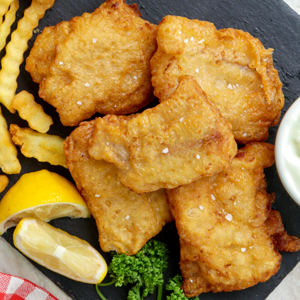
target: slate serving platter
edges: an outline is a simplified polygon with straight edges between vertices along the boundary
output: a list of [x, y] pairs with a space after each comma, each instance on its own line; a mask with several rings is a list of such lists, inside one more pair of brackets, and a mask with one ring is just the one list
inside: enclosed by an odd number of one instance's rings
[[[128, 0], [128, 4], [137, 3], [143, 17], [153, 23], [158, 24], [166, 14], [177, 15], [213, 22], [218, 29], [230, 27], [247, 31], [261, 40], [265, 47], [275, 49], [273, 57], [275, 66], [278, 71], [283, 84], [283, 91], [285, 95], [285, 105], [282, 112], [282, 116], [293, 102], [300, 96], [300, 17], [281, 0], [175, 0], [171, 1], [165, 0], [138, 0], [134, 1]], [[281, 270], [268, 281], [242, 291], [227, 293], [207, 293], [200, 296], [201, 300], [215, 300], [219, 299], [230, 300], [254, 299], [261, 300], [265, 299], [300, 260], [300, 253], [283, 253]], [[300, 236], [300, 207], [288, 196], [281, 183], [277, 174], [275, 165], [266, 170], [268, 185], [268, 191], [276, 193], [276, 200], [274, 207], [280, 211], [286, 228], [289, 234]], [[57, 0], [53, 7], [49, 10], [41, 21], [38, 27], [40, 31], [47, 26], [54, 25], [64, 20], [68, 20], [85, 12], [93, 12], [104, 0]], [[94, 286], [73, 281], [33, 263], [39, 269], [55, 283], [59, 286], [73, 299], [83, 300], [100, 299], [96, 293]], [[93, 219], [83, 219], [73, 220], [64, 218], [52, 221], [51, 224], [81, 238], [85, 239], [100, 251], [96, 225]], [[35, 95], [36, 101], [43, 105], [45, 111], [53, 117], [55, 125], [51, 127], [49, 133], [66, 137], [74, 129], [69, 127], [63, 127], [54, 108], [38, 98], [38, 85], [32, 82], [31, 78], [24, 68], [25, 64], [23, 62], [18, 82], [18, 92], [25, 89]], [[179, 250], [178, 238], [174, 223], [167, 225], [157, 237], [168, 245], [171, 252], [170, 256], [169, 267], [165, 275], [165, 281], [174, 276], [178, 272]], [[22, 165], [22, 170], [21, 174], [9, 176], [10, 182], [8, 189], [17, 181], [22, 174], [45, 168], [58, 173], [72, 180], [68, 170], [24, 157], [19, 153], [19, 158]], [[103, 293], [109, 300], [126, 300], [127, 288], [117, 288], [110, 286], [101, 289]], [[12, 115], [2, 106], [3, 113], [7, 120], [8, 124], [16, 123], [27, 128], [27, 123], [19, 118], [17, 114]], [[30, 5], [30, 0], [22, 0], [20, 4], [18, 19], [22, 17], [24, 9]], [[274, 144], [277, 130], [277, 126], [270, 129], [270, 135], [268, 142]], [[13, 228], [2, 236], [13, 246], [12, 238]], [[30, 49], [37, 35], [37, 32], [28, 44]], [[156, 295], [146, 297], [146, 299], [156, 299]], [[105, 258], [109, 261], [109, 254], [103, 254]], [[25, 58], [29, 54], [29, 50], [25, 53]], [[16, 24], [12, 27], [16, 29]], [[4, 50], [0, 56], [4, 55]]]

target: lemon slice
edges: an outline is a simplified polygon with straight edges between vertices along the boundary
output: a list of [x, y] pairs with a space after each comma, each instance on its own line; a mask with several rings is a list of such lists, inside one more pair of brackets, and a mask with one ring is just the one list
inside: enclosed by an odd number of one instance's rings
[[35, 217], [47, 222], [53, 219], [63, 217], [79, 218], [80, 217], [89, 217], [90, 215], [89, 211], [81, 195], [73, 184], [63, 177], [55, 173], [44, 170], [40, 171], [24, 174], [8, 192], [4, 196], [0, 202], [0, 236], [9, 228], [17, 225], [22, 218], [29, 217]]
[[13, 235], [14, 245], [24, 254], [39, 264], [51, 270], [74, 280], [86, 283], [96, 284], [101, 282], [107, 273], [107, 265], [101, 254], [87, 242], [62, 230], [56, 228], [38, 219], [32, 218], [25, 218], [20, 221], [15, 230]]

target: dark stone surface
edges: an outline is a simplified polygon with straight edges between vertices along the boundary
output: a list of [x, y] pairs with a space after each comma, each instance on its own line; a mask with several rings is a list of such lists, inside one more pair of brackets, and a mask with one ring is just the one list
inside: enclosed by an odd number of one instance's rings
[[[281, 0], [188, 0], [154, 0], [150, 1], [138, 0], [138, 4], [143, 17], [151, 22], [158, 24], [163, 17], [168, 14], [177, 15], [209, 21], [214, 23], [218, 29], [229, 27], [245, 30], [261, 40], [266, 48], [274, 48], [274, 63], [282, 79], [286, 103], [283, 110], [283, 115], [294, 100], [300, 96], [300, 17]], [[222, 299], [239, 300], [243, 299], [262, 300], [271, 292], [292, 269], [300, 259], [300, 253], [284, 253], [280, 271], [268, 281], [242, 291], [215, 294], [211, 293], [201, 295], [201, 300], [213, 300]], [[278, 177], [275, 166], [266, 170], [268, 182], [268, 191], [276, 193], [276, 201], [275, 206], [282, 215], [287, 231], [291, 234], [300, 236], [300, 207], [295, 204], [285, 191]], [[48, 11], [38, 27], [41, 31], [45, 27], [69, 19], [86, 11], [91, 12], [99, 6], [103, 1], [69, 0], [57, 0], [53, 8]], [[40, 270], [74, 299], [86, 300], [98, 299], [94, 286], [73, 281], [63, 277], [35, 264]], [[93, 219], [85, 220], [72, 220], [65, 218], [50, 222], [55, 226], [61, 228], [90, 242], [94, 247], [100, 251], [96, 226]], [[55, 109], [38, 98], [37, 93], [38, 89], [24, 69], [24, 62], [21, 67], [21, 74], [18, 80], [18, 91], [25, 89], [34, 94], [38, 102], [43, 104], [46, 112], [54, 116], [55, 126], [51, 127], [50, 133], [66, 137], [72, 129], [61, 125]], [[178, 272], [179, 249], [176, 231], [174, 224], [168, 224], [158, 238], [166, 242], [171, 250], [170, 265], [166, 273], [166, 279]], [[19, 155], [22, 166], [22, 174], [10, 176], [10, 186], [24, 173], [46, 168], [71, 179], [69, 172], [63, 168], [52, 166], [47, 163], [40, 163], [33, 159], [25, 158]], [[104, 295], [111, 300], [120, 300], [126, 299], [126, 289], [107, 287], [102, 289]], [[17, 123], [22, 126], [26, 126], [26, 122], [21, 120], [17, 114], [11, 115], [6, 109], [2, 107], [5, 116], [9, 123]], [[270, 129], [270, 136], [268, 141], [274, 145], [277, 127]], [[12, 245], [13, 228], [2, 236]], [[22, 9], [31, 4], [29, 0], [20, 1]], [[28, 46], [31, 47], [37, 34], [34, 35]], [[148, 299], [156, 299], [155, 295], [145, 298]], [[19, 12], [19, 19], [23, 13]], [[135, 2], [130, 0], [129, 4]], [[29, 51], [24, 55], [28, 56]], [[105, 253], [106, 258], [110, 257]]]

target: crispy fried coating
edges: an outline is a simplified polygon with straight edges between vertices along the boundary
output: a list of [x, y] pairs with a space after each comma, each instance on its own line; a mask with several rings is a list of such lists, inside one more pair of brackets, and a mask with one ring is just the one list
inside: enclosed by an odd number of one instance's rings
[[185, 74], [194, 76], [211, 101], [218, 107], [221, 113], [232, 125], [234, 136], [237, 141], [244, 144], [251, 141], [265, 141], [268, 136], [268, 128], [275, 125], [279, 122], [281, 110], [284, 104], [284, 97], [281, 89], [282, 85], [277, 72], [273, 66], [272, 49], [266, 50], [260, 41], [249, 34], [240, 30], [230, 29], [217, 30], [212, 23], [196, 20], [190, 20], [184, 17], [166, 16], [158, 26], [158, 49], [151, 61], [152, 82], [154, 87], [154, 94], [162, 101], [169, 98], [178, 86], [178, 79]]
[[134, 116], [126, 117], [121, 117], [110, 115], [97, 119], [96, 128], [90, 141], [89, 154], [96, 159], [103, 159], [116, 165], [121, 182], [126, 186], [139, 193], [152, 191], [162, 188], [172, 188], [189, 183], [203, 176], [212, 175], [228, 167], [237, 150], [230, 124], [223, 118], [216, 107], [210, 102], [195, 80], [189, 76], [183, 76], [179, 81], [179, 86], [172, 96], [167, 100], [154, 107]]
[[94, 121], [82, 123], [67, 139], [64, 146], [68, 166], [72, 176], [76, 183], [77, 187], [86, 201], [91, 213], [95, 219], [98, 227], [100, 245], [103, 251], [116, 251], [119, 253], [128, 253], [130, 255], [137, 253], [149, 239], [158, 234], [166, 223], [174, 220], [168, 206], [166, 195], [164, 190], [160, 190], [152, 193], [138, 194], [123, 186], [118, 178], [116, 168], [114, 165], [101, 160], [96, 161], [89, 156], [87, 151], [88, 145], [88, 141], [94, 129]]
[[269, 144], [254, 142], [239, 150], [230, 167], [226, 170], [214, 176], [202, 178], [188, 185], [182, 186], [167, 192], [171, 210], [175, 219], [180, 238], [181, 252], [180, 267], [184, 278], [183, 289], [187, 297], [193, 296], [210, 291], [214, 292], [240, 290], [267, 280], [279, 270], [282, 257], [277, 250], [296, 251], [300, 248], [299, 238], [289, 237], [284, 230], [279, 212], [270, 210], [275, 195], [266, 193], [266, 182], [263, 168], [271, 166], [274, 162], [274, 146]]
[[[156, 38], [157, 26], [142, 19], [136, 5], [131, 6], [126, 4], [124, 0], [108, 0], [92, 13], [85, 13], [80, 17], [75, 17], [68, 23], [63, 23], [53, 28], [44, 30], [29, 56], [26, 67], [31, 73], [35, 81], [40, 83], [39, 96], [55, 107], [60, 116], [62, 124], [68, 126], [76, 126], [80, 122], [89, 118], [97, 112], [104, 114], [129, 114], [137, 111], [154, 99], [151, 81], [150, 60], [157, 48]], [[41, 66], [35, 69], [36, 64]]]
[[34, 82], [39, 83], [45, 78], [49, 75], [51, 65], [55, 58], [56, 54], [56, 46], [63, 42], [71, 31], [71, 22], [62, 22], [54, 26], [50, 26], [45, 28], [40, 35], [38, 35], [30, 52], [30, 55], [27, 57], [25, 69], [29, 72]]

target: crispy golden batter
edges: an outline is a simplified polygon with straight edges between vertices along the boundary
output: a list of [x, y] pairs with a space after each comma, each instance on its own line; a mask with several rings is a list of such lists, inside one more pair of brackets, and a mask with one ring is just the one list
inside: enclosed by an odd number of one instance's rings
[[113, 250], [122, 253], [134, 254], [140, 250], [148, 240], [160, 232], [163, 226], [168, 222], [173, 220], [164, 190], [139, 195], [124, 187], [118, 178], [115, 166], [102, 160], [96, 161], [89, 156], [87, 151], [88, 145], [88, 141], [94, 129], [95, 121], [82, 123], [67, 139], [65, 143], [65, 152], [69, 169], [76, 183], [77, 187], [86, 201], [91, 213], [96, 221], [99, 233], [99, 239], [102, 250], [106, 252]]
[[188, 297], [211, 291], [215, 292], [239, 290], [246, 288], [267, 280], [279, 270], [281, 257], [277, 250], [296, 251], [300, 248], [299, 238], [288, 236], [283, 227], [280, 214], [275, 211], [270, 212], [274, 195], [266, 193], [266, 183], [263, 168], [271, 166], [274, 162], [274, 148], [271, 144], [259, 143], [249, 143], [243, 148], [239, 150], [230, 167], [226, 170], [216, 175], [203, 178], [188, 185], [179, 187], [168, 192], [170, 207], [175, 219], [180, 238], [181, 250], [181, 256], [180, 267], [184, 278], [183, 289]]
[[177, 89], [179, 77], [185, 74], [194, 76], [211, 101], [219, 108], [222, 115], [232, 124], [234, 136], [239, 143], [246, 143], [252, 141], [265, 141], [268, 136], [268, 128], [277, 124], [280, 117], [281, 110], [284, 104], [284, 97], [281, 89], [282, 85], [277, 72], [273, 66], [272, 49], [266, 50], [260, 41], [248, 33], [230, 28], [217, 31], [212, 23], [184, 18], [185, 17], [166, 16], [158, 26], [158, 50], [151, 61], [152, 82], [154, 87], [154, 94], [162, 101], [169, 98], [172, 93]]
[[[34, 80], [38, 82], [42, 79], [39, 92], [40, 97], [57, 109], [62, 123], [67, 126], [74, 126], [87, 119], [97, 112], [104, 114], [129, 114], [137, 111], [154, 99], [151, 81], [150, 60], [157, 48], [156, 39], [157, 26], [149, 23], [139, 17], [140, 13], [135, 5], [131, 6], [126, 4], [124, 0], [108, 0], [91, 14], [86, 12], [80, 17], [74, 17], [70, 23], [65, 23], [45, 31], [37, 43], [29, 57], [27, 68], [32, 73]], [[35, 66], [41, 62], [41, 66], [34, 71]], [[42, 53], [45, 44], [46, 52]], [[49, 39], [50, 44], [46, 45]], [[55, 48], [55, 58], [53, 56]]]
[[55, 58], [56, 52], [56, 46], [63, 42], [71, 31], [71, 22], [62, 22], [55, 26], [46, 27], [42, 32], [36, 39], [28, 57], [27, 56], [25, 69], [29, 72], [34, 82], [39, 83], [45, 78], [49, 75], [51, 65]]
[[172, 188], [189, 183], [201, 177], [217, 173], [228, 167], [237, 150], [236, 144], [231, 131], [231, 127], [220, 114], [217, 108], [210, 102], [195, 80], [189, 76], [184, 76], [179, 81], [179, 86], [171, 98], [158, 105], [135, 116], [121, 117], [110, 115], [97, 119], [96, 128], [90, 141], [89, 154], [96, 159], [103, 159], [114, 164], [118, 167], [120, 180], [126, 186], [139, 193], [152, 191], [162, 188]]

